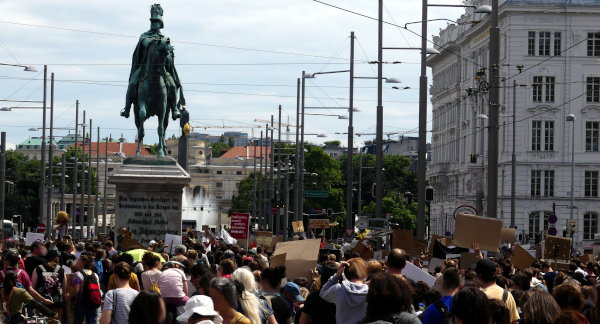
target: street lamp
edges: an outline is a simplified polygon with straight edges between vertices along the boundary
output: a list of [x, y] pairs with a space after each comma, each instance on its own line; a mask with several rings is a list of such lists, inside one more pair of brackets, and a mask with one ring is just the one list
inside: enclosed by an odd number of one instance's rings
[[22, 65], [18, 64], [14, 64], [0, 63], [0, 66], [8, 66], [19, 67], [23, 67], [24, 69], [24, 71], [31, 72], [37, 72], [37, 70], [35, 67], [31, 66]]
[[575, 126], [576, 118], [574, 114], [569, 114], [565, 117], [567, 122], [572, 122], [571, 127], [572, 131], [571, 138], [571, 176], [570, 201], [571, 199], [570, 206], [570, 219], [573, 220], [574, 198], [574, 172], [575, 150]]

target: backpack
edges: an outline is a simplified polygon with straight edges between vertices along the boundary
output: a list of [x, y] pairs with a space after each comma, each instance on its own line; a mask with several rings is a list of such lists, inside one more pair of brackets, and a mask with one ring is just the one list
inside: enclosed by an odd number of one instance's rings
[[80, 303], [86, 308], [91, 309], [95, 309], [101, 306], [101, 297], [100, 288], [97, 280], [94, 274], [88, 275], [82, 270], [80, 272], [83, 277], [83, 286], [82, 291], [80, 295]]
[[104, 269], [102, 260], [97, 260], [99, 261], [95, 261], [93, 267], [92, 266], [92, 271], [98, 275], [99, 281], [99, 282], [103, 282], [104, 280]]
[[37, 291], [43, 296], [47, 296], [51, 298], [55, 304], [62, 303], [63, 301], [63, 294], [61, 278], [59, 272], [61, 268], [58, 264], [52, 271], [48, 271], [43, 265], [39, 265], [38, 268], [41, 273], [41, 280], [38, 286]]
[[434, 304], [435, 306], [440, 312], [443, 318], [442, 323], [447, 324], [452, 324], [454, 323], [452, 311], [451, 313], [446, 306], [441, 300], [437, 300]]
[[160, 289], [157, 283], [158, 282], [153, 281], [150, 275], [148, 275], [148, 279], [150, 280], [150, 287], [147, 288], [151, 291], [153, 291], [159, 294], [161, 293]]

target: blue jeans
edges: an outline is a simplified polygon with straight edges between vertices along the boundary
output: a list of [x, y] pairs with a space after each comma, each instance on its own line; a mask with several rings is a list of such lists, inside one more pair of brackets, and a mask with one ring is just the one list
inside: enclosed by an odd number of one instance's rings
[[95, 309], [91, 309], [83, 307], [80, 303], [76, 302], [74, 309], [74, 324], [83, 324], [85, 318], [85, 323], [90, 324], [98, 324], [99, 311], [100, 307]]

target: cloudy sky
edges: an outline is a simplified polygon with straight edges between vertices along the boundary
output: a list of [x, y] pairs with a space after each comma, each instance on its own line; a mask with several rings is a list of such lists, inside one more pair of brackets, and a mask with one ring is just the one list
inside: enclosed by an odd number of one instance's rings
[[[283, 105], [283, 121], [295, 124], [296, 82], [303, 70], [309, 72], [344, 70], [348, 68], [351, 30], [356, 33], [356, 76], [376, 77], [376, 66], [364, 62], [377, 59], [377, 22], [310, 0], [171, 0], [160, 3], [164, 10], [164, 34], [170, 37], [175, 48], [176, 64], [182, 82], [195, 131], [216, 134], [226, 131], [244, 131], [259, 137], [262, 123], [254, 119], [270, 119], [271, 114], [277, 115], [277, 105]], [[43, 64], [55, 75], [55, 126], [57, 135], [66, 135], [75, 124], [75, 101], [79, 99], [81, 111], [86, 110], [86, 119], [93, 118], [94, 136], [97, 126], [101, 127], [101, 136], [123, 136], [129, 141], [135, 141], [134, 120], [121, 118], [118, 113], [123, 107], [132, 54], [140, 34], [149, 28], [149, 7], [154, 1], [5, 0], [0, 3], [0, 63], [34, 65], [39, 72], [26, 72], [17, 67], [0, 66], [0, 107], [37, 107], [40, 103], [18, 103], [5, 100], [42, 100]], [[401, 64], [384, 65], [384, 76], [399, 78], [406, 90], [394, 90], [391, 84], [384, 84], [384, 132], [416, 136], [418, 100], [419, 50], [384, 51], [384, 61], [401, 61]], [[321, 75], [306, 82], [306, 106], [317, 107], [348, 106], [348, 74]], [[8, 132], [8, 142], [14, 144], [42, 133], [27, 130], [42, 125], [42, 110], [14, 108], [11, 112], [0, 112], [0, 130]], [[355, 133], [375, 133], [376, 80], [355, 80], [355, 106], [362, 111], [355, 114]], [[313, 142], [338, 139], [346, 143], [345, 135], [334, 134], [347, 131], [347, 121], [335, 117], [306, 115], [306, 133], [324, 133], [328, 138], [306, 137]], [[421, 2], [416, 0], [386, 0], [384, 12], [384, 20], [400, 25], [421, 19]], [[384, 46], [420, 47], [420, 24], [408, 25], [414, 33], [391, 26], [384, 27]], [[322, 0], [328, 3], [376, 18], [378, 0]], [[459, 8], [429, 8], [429, 18], [458, 18], [463, 10]], [[156, 142], [156, 119], [147, 122], [145, 144]], [[430, 22], [428, 39], [445, 26], [446, 22]], [[340, 110], [313, 110], [315, 114], [348, 114]], [[435, 3], [458, 5], [461, 0], [439, 0]], [[368, 135], [355, 138], [355, 146], [374, 136]], [[167, 135], [178, 133], [178, 127], [172, 122]], [[290, 128], [292, 140], [295, 129]]]

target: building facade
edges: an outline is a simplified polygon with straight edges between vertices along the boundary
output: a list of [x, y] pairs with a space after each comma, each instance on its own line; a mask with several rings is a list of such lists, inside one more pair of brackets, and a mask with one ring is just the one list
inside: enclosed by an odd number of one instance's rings
[[[581, 248], [593, 242], [595, 234], [599, 233], [600, 201], [598, 197], [600, 166], [599, 138], [600, 114], [600, 34], [597, 22], [600, 18], [600, 0], [507, 0], [500, 2], [499, 20], [500, 38], [500, 76], [499, 129], [498, 216], [508, 228], [511, 218], [511, 187], [515, 187], [515, 224], [524, 241], [533, 243], [537, 235], [555, 231], [561, 236], [572, 228], [575, 246]], [[453, 215], [459, 206], [473, 207], [479, 215], [486, 216], [487, 188], [487, 116], [489, 109], [486, 80], [489, 73], [489, 19], [468, 9], [456, 24], [447, 25], [433, 40], [441, 54], [428, 57], [428, 65], [432, 68], [433, 82], [430, 92], [433, 109], [432, 120], [432, 158], [428, 168], [428, 178], [435, 191], [430, 212], [430, 232], [435, 234], [454, 233]], [[514, 144], [516, 161], [516, 182], [512, 182], [511, 165]], [[573, 177], [574, 208], [571, 209], [571, 181]], [[554, 213], [559, 220], [553, 224], [547, 218]], [[469, 2], [475, 5], [490, 3], [476, 0]], [[467, 24], [473, 20], [483, 20], [478, 24]], [[567, 117], [571, 114], [575, 116], [574, 121]]]

